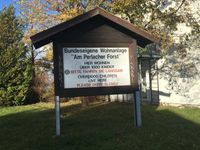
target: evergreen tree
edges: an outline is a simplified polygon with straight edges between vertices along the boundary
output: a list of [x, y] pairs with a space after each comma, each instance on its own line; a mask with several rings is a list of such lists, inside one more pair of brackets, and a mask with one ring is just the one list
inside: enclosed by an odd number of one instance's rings
[[23, 33], [24, 26], [21, 24], [19, 19], [15, 16], [15, 12], [13, 6], [8, 6], [10, 7], [5, 7], [0, 13], [0, 105], [19, 105], [24, 104], [29, 101], [28, 100], [28, 96], [30, 93], [30, 86], [32, 79], [32, 69], [31, 65], [30, 60], [27, 56], [28, 51], [22, 41]]

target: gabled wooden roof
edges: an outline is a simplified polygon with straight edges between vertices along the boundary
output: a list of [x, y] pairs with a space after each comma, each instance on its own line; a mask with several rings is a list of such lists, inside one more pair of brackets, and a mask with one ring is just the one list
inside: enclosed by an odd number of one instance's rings
[[32, 42], [36, 49], [44, 45], [54, 41], [54, 37], [60, 33], [64, 31], [69, 29], [74, 26], [84, 22], [95, 17], [96, 16], [100, 16], [112, 22], [117, 25], [124, 30], [127, 30], [130, 36], [137, 40], [137, 44], [142, 47], [144, 47], [148, 44], [153, 43], [159, 43], [159, 39], [150, 33], [144, 30], [138, 28], [132, 24], [127, 21], [115, 16], [101, 8], [98, 7], [88, 12], [71, 19], [67, 21], [50, 28], [34, 35], [31, 38]]

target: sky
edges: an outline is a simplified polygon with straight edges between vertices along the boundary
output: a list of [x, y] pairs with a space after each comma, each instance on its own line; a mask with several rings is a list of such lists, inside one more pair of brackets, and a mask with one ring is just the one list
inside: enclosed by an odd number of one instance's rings
[[16, 2], [16, 0], [0, 0], [0, 11], [6, 6], [11, 5], [9, 4], [13, 4], [15, 8], [15, 12], [18, 17], [19, 13], [18, 9], [15, 4], [14, 1]]
[[2, 10], [4, 6], [8, 6], [10, 4], [14, 4], [14, 0], [0, 0], [0, 10]]

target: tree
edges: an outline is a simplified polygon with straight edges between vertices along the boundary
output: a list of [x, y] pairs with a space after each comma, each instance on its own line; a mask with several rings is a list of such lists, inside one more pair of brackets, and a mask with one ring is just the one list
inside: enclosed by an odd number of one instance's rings
[[[138, 27], [148, 31], [160, 38], [162, 39], [161, 47], [160, 49], [164, 51], [165, 53], [168, 47], [169, 49], [169, 43], [173, 43], [172, 35], [177, 29], [177, 25], [182, 22], [186, 21], [186, 15], [189, 11], [188, 4], [189, 6], [189, 1], [187, 0], [177, 0], [173, 2], [170, 0], [119, 0], [115, 0], [111, 5], [113, 13], [122, 15], [121, 16], [121, 17], [129, 21]], [[184, 10], [184, 14], [182, 14], [183, 9]]]
[[41, 0], [19, 0], [20, 10], [22, 16], [27, 24], [27, 31], [24, 37], [25, 41], [30, 41], [30, 36], [41, 31], [85, 12], [97, 6], [103, 7], [114, 14], [119, 15], [123, 18], [130, 21], [130, 22], [138, 27], [151, 32], [162, 39], [160, 47], [164, 56], [171, 45], [174, 41], [172, 37], [173, 37], [173, 32], [177, 30], [177, 24], [184, 22], [188, 22], [191, 26], [191, 17], [192, 17], [190, 5], [191, 1], [189, 0], [178, 0], [174, 1], [168, 0], [89, 0]]
[[[198, 60], [199, 60], [199, 50], [200, 30], [200, 13], [199, 5], [200, 7], [200, 2], [196, 0], [178, 0], [174, 1], [170, 0], [116, 0], [111, 4], [112, 10], [115, 14], [120, 14], [123, 18], [128, 20], [135, 25], [143, 29], [151, 32], [157, 36], [160, 37], [161, 41], [160, 47], [163, 62], [159, 69], [160, 75], [164, 78], [168, 80], [169, 89], [174, 91], [178, 94], [188, 97], [188, 93], [191, 87], [196, 84], [199, 79], [198, 75], [200, 71]], [[191, 30], [183, 34], [178, 33], [178, 29], [181, 24], [186, 26], [181, 28], [186, 30], [186, 27]]]
[[[26, 31], [24, 35], [23, 41], [29, 45], [30, 47], [30, 36], [31, 36], [37, 33], [57, 24], [65, 21], [68, 20], [93, 8], [100, 5], [105, 5], [107, 2], [104, 0], [82, 0], [84, 1], [76, 0], [18, 0], [17, 2], [19, 5], [21, 17], [22, 17], [24, 22], [27, 26], [26, 27]], [[35, 50], [37, 49], [32, 49], [32, 60], [34, 67], [35, 65], [36, 78], [44, 78], [41, 76], [45, 75], [45, 71], [50, 71], [52, 68], [52, 45], [50, 44], [45, 46], [41, 49]], [[37, 91], [42, 99], [43, 95], [47, 95], [47, 91], [42, 88], [39, 88], [39, 86], [46, 85], [46, 82], [42, 83], [42, 79], [39, 85], [36, 81], [34, 84], [34, 89], [37, 89]], [[41, 53], [45, 54], [46, 55], [41, 55]]]
[[10, 7], [5, 7], [0, 13], [0, 68], [0, 105], [18, 105], [27, 103], [28, 101], [29, 94], [31, 94], [30, 86], [32, 78], [32, 68], [30, 64], [30, 60], [27, 56], [27, 50], [25, 47], [24, 43], [22, 42], [24, 26], [20, 22], [20, 21], [15, 15], [14, 9], [13, 6], [8, 6]]
[[[16, 1], [19, 6], [20, 12], [21, 17], [22, 17], [24, 22], [26, 25], [26, 31], [24, 35], [23, 41], [28, 44], [32, 43], [30, 42], [30, 36], [49, 28], [55, 25], [70, 19], [87, 11], [88, 11], [97, 6], [103, 6], [108, 5], [109, 1], [110, 0], [20, 0]], [[49, 55], [49, 51], [53, 51], [52, 50], [51, 46], [48, 46], [42, 50], [42, 52], [44, 52], [48, 53], [47, 58]], [[34, 60], [41, 51], [41, 48], [40, 50], [34, 50]]]

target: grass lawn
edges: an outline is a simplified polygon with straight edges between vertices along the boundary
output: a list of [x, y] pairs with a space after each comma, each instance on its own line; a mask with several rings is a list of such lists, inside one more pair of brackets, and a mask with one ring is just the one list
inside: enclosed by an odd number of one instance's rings
[[142, 106], [142, 111], [143, 127], [139, 128], [135, 128], [133, 124], [132, 103], [113, 103], [90, 106], [86, 108], [81, 108], [79, 104], [70, 105], [66, 103], [62, 104], [62, 117], [61, 115], [62, 126], [61, 137], [57, 138], [55, 136], [55, 122], [54, 105], [52, 104], [39, 103], [34, 105], [0, 108], [0, 150], [200, 150], [200, 109], [188, 108], [160, 107], [146, 105]]

